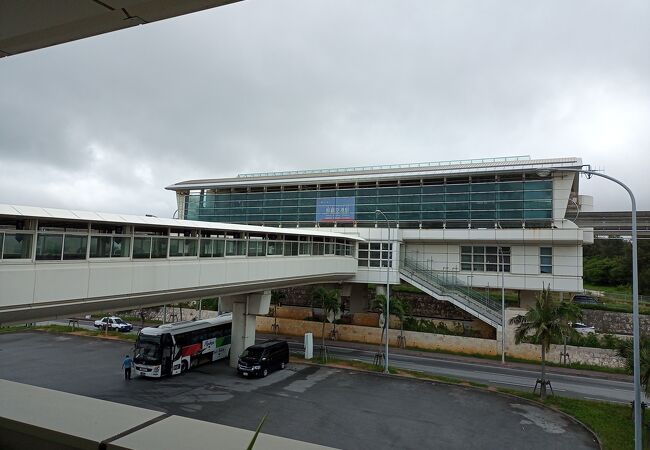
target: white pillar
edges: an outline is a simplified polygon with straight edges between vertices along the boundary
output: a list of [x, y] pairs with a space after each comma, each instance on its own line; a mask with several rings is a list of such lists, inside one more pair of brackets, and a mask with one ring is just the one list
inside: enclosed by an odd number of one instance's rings
[[256, 319], [256, 315], [261, 315], [268, 314], [271, 295], [269, 290], [264, 292], [237, 296], [222, 297], [220, 302], [224, 310], [232, 310], [232, 331], [231, 338], [230, 359], [229, 363], [231, 367], [236, 368], [239, 356], [245, 349], [255, 343]]

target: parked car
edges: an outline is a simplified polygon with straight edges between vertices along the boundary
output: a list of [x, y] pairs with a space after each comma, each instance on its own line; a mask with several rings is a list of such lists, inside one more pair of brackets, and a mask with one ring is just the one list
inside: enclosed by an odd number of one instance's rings
[[589, 326], [583, 323], [573, 323], [572, 327], [573, 327], [574, 330], [580, 334], [585, 334], [594, 333], [596, 332], [594, 327], [593, 326]]
[[103, 329], [107, 327], [112, 330], [127, 332], [133, 330], [133, 325], [124, 321], [120, 318], [116, 316], [112, 316], [108, 317], [104, 317], [94, 322], [94, 326], [98, 328]]
[[583, 294], [577, 294], [575, 295], [574, 295], [571, 301], [576, 304], [593, 305], [599, 304], [598, 303], [598, 301], [593, 297], [589, 295]]
[[240, 356], [238, 362], [238, 373], [244, 376], [252, 376], [256, 375], [266, 377], [271, 370], [278, 369], [284, 369], [289, 360], [289, 349], [287, 341], [277, 340], [270, 340], [248, 347]]

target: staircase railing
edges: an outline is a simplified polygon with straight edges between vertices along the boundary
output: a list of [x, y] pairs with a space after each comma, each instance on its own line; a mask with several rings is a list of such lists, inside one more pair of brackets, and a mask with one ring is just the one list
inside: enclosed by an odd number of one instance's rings
[[432, 291], [440, 295], [449, 296], [473, 309], [488, 316], [497, 323], [501, 324], [501, 305], [495, 301], [481, 293], [471, 288], [461, 281], [455, 272], [443, 271], [436, 271], [431, 269], [424, 264], [413, 259], [404, 257], [401, 262], [400, 268], [400, 272], [408, 278], [409, 276], [414, 277], [424, 285], [430, 287]]

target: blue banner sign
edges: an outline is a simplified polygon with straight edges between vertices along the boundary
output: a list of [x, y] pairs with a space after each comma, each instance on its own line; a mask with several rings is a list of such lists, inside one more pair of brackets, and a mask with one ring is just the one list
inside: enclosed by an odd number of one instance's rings
[[321, 198], [317, 199], [316, 218], [316, 222], [352, 221], [355, 220], [355, 197], [333, 197], [331, 198]]

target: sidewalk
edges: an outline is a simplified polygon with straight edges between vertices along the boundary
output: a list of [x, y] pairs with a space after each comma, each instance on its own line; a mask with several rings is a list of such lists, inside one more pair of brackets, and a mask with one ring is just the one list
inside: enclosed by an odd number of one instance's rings
[[[512, 362], [507, 361], [503, 365], [500, 360], [461, 355], [418, 350], [404, 349], [391, 346], [388, 351], [393, 354], [412, 356], [431, 359], [480, 364], [488, 366], [537, 371], [541, 370], [541, 365], [532, 363]], [[632, 382], [632, 375], [602, 372], [582, 369], [577, 369], [565, 367], [556, 367], [547, 365], [546, 368], [548, 374], [561, 374], [587, 377], [597, 379], [624, 381]], [[326, 344], [330, 346], [347, 348], [371, 352], [376, 352], [379, 347], [375, 344], [367, 344], [355, 342], [326, 340]], [[303, 338], [298, 336], [291, 336], [279, 334], [275, 335], [274, 334], [258, 333], [256, 338], [265, 339], [281, 338], [293, 343], [303, 344]], [[321, 338], [314, 337], [314, 347], [320, 346]]]

